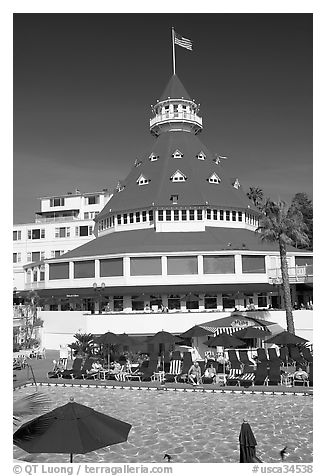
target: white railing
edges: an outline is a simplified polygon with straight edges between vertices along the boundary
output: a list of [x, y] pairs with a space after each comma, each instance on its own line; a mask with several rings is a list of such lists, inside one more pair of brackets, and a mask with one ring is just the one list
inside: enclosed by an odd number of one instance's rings
[[173, 121], [181, 121], [179, 120], [185, 121], [194, 122], [201, 126], [202, 126], [202, 118], [201, 118], [195, 114], [186, 113], [182, 112], [179, 112], [175, 113], [169, 113], [157, 115], [154, 118], [150, 119], [150, 127], [157, 124], [158, 123]]
[[[291, 283], [312, 281], [313, 275], [313, 265], [304, 265], [302, 266], [288, 267], [289, 279]], [[275, 268], [267, 270], [268, 279], [271, 284], [282, 284], [282, 277], [281, 268]]]
[[35, 219], [35, 223], [46, 223], [63, 222], [67, 222], [82, 219], [77, 216], [65, 216], [63, 217], [46, 217], [48, 218], [36, 217]]

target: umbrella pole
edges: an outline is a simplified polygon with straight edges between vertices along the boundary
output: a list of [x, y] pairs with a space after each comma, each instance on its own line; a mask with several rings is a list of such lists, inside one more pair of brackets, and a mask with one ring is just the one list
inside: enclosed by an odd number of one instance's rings
[[74, 462], [73, 461], [73, 455], [74, 454], [70, 453], [70, 463]]

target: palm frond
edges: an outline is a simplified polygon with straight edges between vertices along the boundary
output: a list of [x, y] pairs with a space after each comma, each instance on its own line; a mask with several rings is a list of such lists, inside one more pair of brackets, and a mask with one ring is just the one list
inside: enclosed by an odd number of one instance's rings
[[51, 401], [48, 396], [37, 391], [35, 393], [25, 396], [14, 402], [13, 406], [14, 420], [18, 420], [22, 416], [30, 414], [34, 414], [44, 412], [49, 410], [50, 408]]

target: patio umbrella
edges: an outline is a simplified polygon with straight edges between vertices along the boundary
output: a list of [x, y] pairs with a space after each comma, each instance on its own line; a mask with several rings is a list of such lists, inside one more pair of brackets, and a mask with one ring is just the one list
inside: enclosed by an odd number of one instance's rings
[[233, 336], [226, 333], [221, 333], [213, 338], [206, 341], [203, 343], [210, 347], [214, 347], [218, 346], [225, 347], [240, 347], [245, 345], [245, 342]]
[[111, 332], [108, 332], [94, 339], [97, 343], [108, 346], [108, 368], [110, 364], [110, 345], [119, 344], [120, 340], [119, 341], [119, 336]]
[[263, 338], [269, 335], [271, 335], [271, 332], [267, 329], [262, 329], [252, 326], [242, 329], [231, 334], [235, 337], [242, 339]]
[[[220, 346], [224, 348], [228, 348], [235, 347], [240, 347], [245, 345], [245, 342], [235, 337], [224, 332], [220, 334], [209, 340], [203, 343], [210, 347], [215, 347]], [[225, 362], [223, 362], [223, 372], [225, 375]]]
[[[180, 338], [175, 336], [172, 334], [168, 332], [162, 330], [154, 335], [154, 336], [148, 338], [148, 342], [152, 343], [165, 344], [173, 344], [180, 340]], [[164, 351], [163, 354], [163, 370], [164, 368], [164, 363], [165, 365], [164, 358]]]
[[73, 462], [73, 454], [84, 454], [106, 446], [112, 445], [123, 442], [127, 440], [131, 425], [94, 410], [89, 407], [74, 402], [72, 397], [70, 402], [32, 420], [22, 425], [13, 435], [13, 441], [15, 445], [30, 453], [63, 453], [70, 454], [70, 462]]
[[206, 336], [212, 334], [213, 334], [213, 332], [203, 328], [201, 326], [197, 325], [193, 326], [193, 327], [181, 334], [180, 333], [180, 337], [185, 338], [191, 338], [195, 337]]
[[257, 443], [251, 428], [250, 424], [244, 420], [241, 426], [239, 437], [240, 449], [240, 463], [247, 463], [262, 462], [256, 455], [256, 449]]
[[213, 332], [209, 330], [205, 329], [198, 325], [196, 325], [194, 326], [182, 334], [181, 333], [180, 337], [185, 338], [192, 338], [192, 339], [196, 337], [197, 339], [197, 350], [199, 346], [198, 341], [198, 337], [211, 335]]
[[298, 336], [287, 331], [284, 331], [280, 333], [271, 337], [264, 342], [267, 343], [273, 343], [277, 345], [289, 345], [294, 344], [292, 345], [302, 344], [307, 342], [309, 341], [305, 339]]

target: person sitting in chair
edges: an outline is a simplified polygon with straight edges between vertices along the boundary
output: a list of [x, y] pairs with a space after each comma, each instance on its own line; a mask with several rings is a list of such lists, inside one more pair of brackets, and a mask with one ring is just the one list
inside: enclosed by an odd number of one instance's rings
[[207, 368], [206, 368], [203, 379], [203, 383], [215, 383], [216, 381], [216, 370], [211, 362]]
[[296, 372], [294, 372], [293, 377], [294, 380], [301, 380], [303, 381], [308, 380], [308, 376], [307, 372], [305, 372], [300, 366]]
[[196, 360], [193, 365], [190, 368], [188, 374], [188, 379], [191, 384], [195, 385], [199, 385], [199, 384], [201, 380], [201, 370], [198, 362]]

